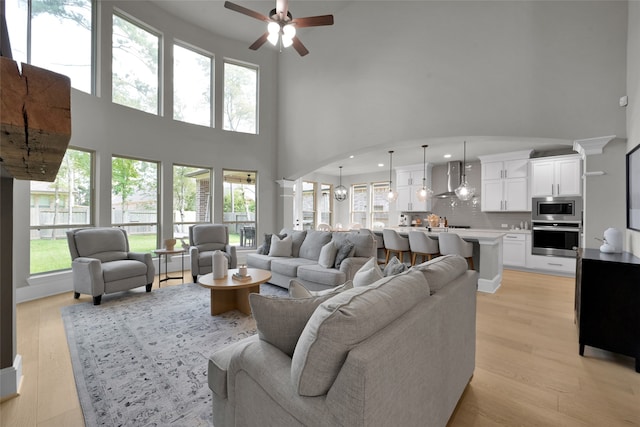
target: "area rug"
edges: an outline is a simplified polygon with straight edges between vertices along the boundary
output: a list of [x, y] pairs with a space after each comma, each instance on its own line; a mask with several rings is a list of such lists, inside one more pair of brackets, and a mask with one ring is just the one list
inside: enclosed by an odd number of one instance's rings
[[[101, 305], [95, 306], [90, 302], [65, 307], [61, 309], [67, 337], [79, 399], [87, 426], [212, 426], [211, 392], [207, 384], [207, 369], [209, 356], [226, 345], [256, 333], [254, 318], [235, 310], [218, 316], [210, 316], [210, 291], [195, 284], [185, 284], [163, 288], [147, 293], [143, 289], [103, 296]], [[260, 289], [263, 294], [286, 295], [286, 290], [265, 283]]]

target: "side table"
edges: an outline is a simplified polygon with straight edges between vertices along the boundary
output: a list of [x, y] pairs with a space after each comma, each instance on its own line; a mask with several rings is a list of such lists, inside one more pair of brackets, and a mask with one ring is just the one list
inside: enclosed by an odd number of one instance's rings
[[[159, 283], [159, 288], [162, 282], [167, 281], [173, 279], [181, 279], [184, 284], [184, 256], [181, 257], [181, 276], [177, 276], [171, 277], [168, 274], [168, 259], [170, 255], [175, 255], [179, 254], [184, 255], [187, 250], [183, 248], [170, 250], [165, 248], [154, 250], [154, 253], [158, 255]], [[164, 256], [165, 262], [165, 277], [161, 279], [161, 274], [162, 256]]]

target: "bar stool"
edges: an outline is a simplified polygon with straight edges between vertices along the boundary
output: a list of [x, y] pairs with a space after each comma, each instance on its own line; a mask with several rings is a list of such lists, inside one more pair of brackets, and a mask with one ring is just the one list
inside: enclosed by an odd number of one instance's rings
[[416, 264], [417, 257], [419, 254], [423, 263], [425, 260], [429, 261], [439, 254], [439, 246], [438, 241], [429, 237], [426, 233], [419, 231], [412, 231], [408, 233], [410, 249], [412, 254], [411, 261], [412, 266]]
[[469, 269], [474, 269], [473, 256], [473, 244], [465, 241], [458, 235], [454, 233], [443, 232], [438, 234], [440, 252], [442, 255], [455, 254], [460, 255], [465, 258], [466, 258], [469, 264]]
[[411, 254], [410, 250], [409, 241], [407, 237], [400, 236], [395, 230], [389, 229], [383, 229], [383, 237], [384, 245], [386, 250], [385, 265], [389, 262], [390, 255], [392, 252], [398, 254], [398, 259], [403, 263], [403, 256], [405, 252]]

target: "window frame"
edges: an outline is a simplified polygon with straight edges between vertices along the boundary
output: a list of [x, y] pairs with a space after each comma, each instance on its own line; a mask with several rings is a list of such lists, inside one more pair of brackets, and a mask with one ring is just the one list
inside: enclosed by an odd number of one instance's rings
[[[329, 206], [327, 211], [321, 210], [323, 209], [322, 202], [318, 208], [318, 214], [317, 223], [326, 223], [330, 225], [333, 224], [334, 199], [333, 195], [334, 189], [334, 185], [327, 183], [319, 183], [319, 196], [322, 201], [323, 196], [324, 198], [325, 191], [328, 195], [328, 202]], [[328, 220], [324, 221], [322, 217], [323, 214], [328, 214]]]
[[[317, 193], [318, 183], [315, 181], [307, 181], [303, 180], [301, 183], [301, 197], [302, 229], [311, 230], [316, 230], [318, 220], [316, 216], [318, 211], [317, 206]], [[305, 194], [311, 191], [312, 207], [311, 211], [304, 209]], [[311, 184], [311, 190], [305, 190], [305, 184]], [[311, 223], [305, 223], [307, 217], [311, 219]]]
[[[363, 228], [367, 228], [366, 222], [369, 216], [370, 198], [370, 193], [369, 184], [365, 183], [355, 183], [351, 185], [350, 198], [350, 208], [349, 215], [350, 223], [359, 223]], [[363, 211], [355, 210], [354, 207], [354, 203], [356, 199], [355, 195], [360, 192], [356, 189], [363, 189], [366, 193], [365, 199], [367, 205]], [[362, 215], [362, 218], [356, 218], [356, 214]], [[364, 225], [362, 219], [364, 219]]]
[[[259, 205], [259, 175], [257, 170], [232, 169], [228, 168], [223, 168], [222, 173], [222, 183], [223, 187], [222, 196], [222, 223], [226, 225], [229, 229], [230, 240], [230, 244], [234, 245], [231, 241], [231, 235], [237, 233], [240, 239], [242, 240], [242, 236], [237, 227], [241, 225], [245, 228], [249, 223], [249, 227], [253, 226], [254, 230], [254, 236], [252, 246], [242, 245], [240, 240], [236, 247], [239, 249], [253, 249], [257, 248], [258, 213]], [[253, 214], [254, 219], [238, 220], [230, 221], [225, 219], [226, 211], [225, 212], [224, 199], [226, 190], [225, 187], [227, 183], [234, 185], [234, 183], [226, 180], [227, 173], [234, 173], [239, 172], [243, 174], [250, 174], [253, 178], [254, 193], [255, 199], [254, 198], [255, 208]], [[234, 231], [236, 232], [232, 232], [232, 224]]]
[[[130, 14], [114, 6], [111, 15], [111, 69], [111, 90], [110, 97], [112, 103], [124, 107], [135, 109], [135, 110], [161, 117], [165, 115], [163, 109], [164, 101], [164, 65], [164, 34], [159, 30]], [[157, 47], [158, 51], [157, 90], [157, 99], [156, 112], [152, 113], [132, 106], [119, 103], [114, 101], [113, 95], [114, 91], [113, 78], [114, 74], [113, 67], [114, 57], [113, 52], [114, 22], [113, 17], [117, 17], [157, 37], [158, 41]]]
[[[172, 111], [172, 120], [198, 126], [203, 126], [211, 128], [216, 128], [216, 112], [215, 105], [216, 101], [215, 94], [215, 55], [212, 53], [193, 45], [178, 39], [174, 39], [172, 46], [172, 88], [173, 92], [172, 96], [173, 100]], [[209, 107], [210, 112], [208, 125], [203, 125], [175, 118], [175, 94], [176, 90], [175, 81], [175, 46], [192, 51], [192, 52], [206, 57], [210, 59], [209, 98], [210, 98]]]
[[[386, 205], [387, 209], [379, 211], [375, 210], [375, 198], [376, 188], [384, 189], [385, 198], [390, 189], [389, 181], [380, 181], [376, 182], [372, 182], [370, 185], [371, 189], [370, 193], [369, 218], [372, 229], [375, 222], [383, 222], [386, 228], [390, 223], [390, 204], [386, 198], [384, 199], [387, 201]], [[380, 213], [386, 213], [387, 219], [386, 221], [381, 221], [374, 216]]]
[[[173, 237], [176, 238], [186, 239], [184, 243], [188, 242], [188, 228], [193, 225], [213, 222], [212, 221], [212, 217], [214, 210], [214, 200], [213, 196], [214, 184], [214, 170], [210, 167], [202, 167], [191, 165], [173, 163], [171, 168], [172, 172], [172, 219]], [[207, 212], [205, 213], [206, 217], [204, 220], [197, 220], [198, 216], [196, 212], [196, 221], [175, 221], [175, 217], [176, 211], [174, 203], [175, 179], [174, 181], [176, 167], [181, 167], [197, 169], [209, 172], [209, 183], [208, 204]], [[183, 236], [184, 230], [180, 235], [176, 235], [177, 231], [176, 228], [180, 225], [185, 225], [187, 230], [186, 235]], [[198, 191], [196, 188], [196, 195]]]
[[[71, 269], [71, 261], [69, 258], [69, 266], [65, 268], [60, 269], [32, 272], [31, 267], [32, 254], [31, 253], [31, 236], [34, 232], [38, 232], [43, 229], [56, 231], [57, 230], [68, 230], [76, 228], [92, 228], [96, 226], [96, 159], [97, 155], [95, 150], [90, 150], [69, 145], [68, 150], [79, 151], [90, 155], [90, 160], [89, 185], [91, 193], [89, 199], [89, 213], [88, 217], [89, 221], [86, 223], [71, 223], [47, 225], [32, 225], [30, 218], [29, 223], [29, 240], [30, 244], [29, 255], [29, 270], [31, 276], [35, 276], [59, 271], [63, 271]], [[31, 212], [33, 202], [30, 187], [30, 217], [33, 212]], [[66, 206], [69, 207], [68, 201]]]
[[[129, 236], [129, 240], [131, 240], [131, 234], [128, 229], [129, 227], [138, 226], [155, 226], [156, 230], [155, 232], [156, 238], [155, 247], [160, 249], [161, 236], [160, 238], [161, 226], [161, 196], [162, 191], [161, 187], [162, 183], [161, 178], [161, 162], [152, 160], [134, 157], [130, 156], [120, 155], [113, 153], [111, 156], [111, 181], [109, 185], [109, 194], [112, 196], [109, 198], [110, 210], [110, 220], [111, 226], [124, 229]], [[135, 161], [151, 163], [156, 164], [156, 222], [123, 222], [117, 223], [113, 221], [113, 205], [112, 201], [113, 195], [113, 158], [120, 158]], [[152, 250], [148, 251], [154, 256], [158, 256]], [[140, 251], [134, 248], [133, 251]]]
[[[222, 69], [223, 70], [222, 83], [223, 89], [221, 97], [223, 106], [222, 109], [222, 119], [220, 127], [224, 131], [247, 134], [250, 135], [259, 135], [260, 123], [260, 65], [249, 63], [247, 62], [229, 58], [223, 58]], [[225, 104], [226, 90], [226, 71], [225, 67], [228, 64], [255, 70], [256, 76], [256, 81], [255, 114], [255, 127], [254, 132], [239, 131], [231, 129], [227, 129], [225, 126], [225, 121], [224, 116], [226, 112], [224, 105]]]

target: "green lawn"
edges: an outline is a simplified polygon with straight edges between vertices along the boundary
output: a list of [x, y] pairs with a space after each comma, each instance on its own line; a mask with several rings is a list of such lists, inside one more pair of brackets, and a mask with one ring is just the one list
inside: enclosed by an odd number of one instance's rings
[[[31, 247], [30, 251], [31, 255], [30, 274], [37, 274], [52, 271], [67, 269], [71, 268], [71, 259], [66, 238], [55, 240], [31, 240]], [[149, 235], [128, 235], [131, 251], [138, 252], [149, 252], [153, 254], [153, 250], [157, 248], [155, 234]], [[229, 234], [230, 244], [235, 245], [239, 245], [239, 234]]]
[[[71, 259], [68, 246], [66, 239], [57, 239], [55, 240], [31, 240], [31, 247], [30, 251], [31, 255], [30, 273], [35, 274], [57, 270], [68, 269], [71, 267]], [[140, 252], [151, 252], [157, 248], [156, 243], [156, 237], [154, 233], [153, 235], [128, 235], [131, 251]]]

